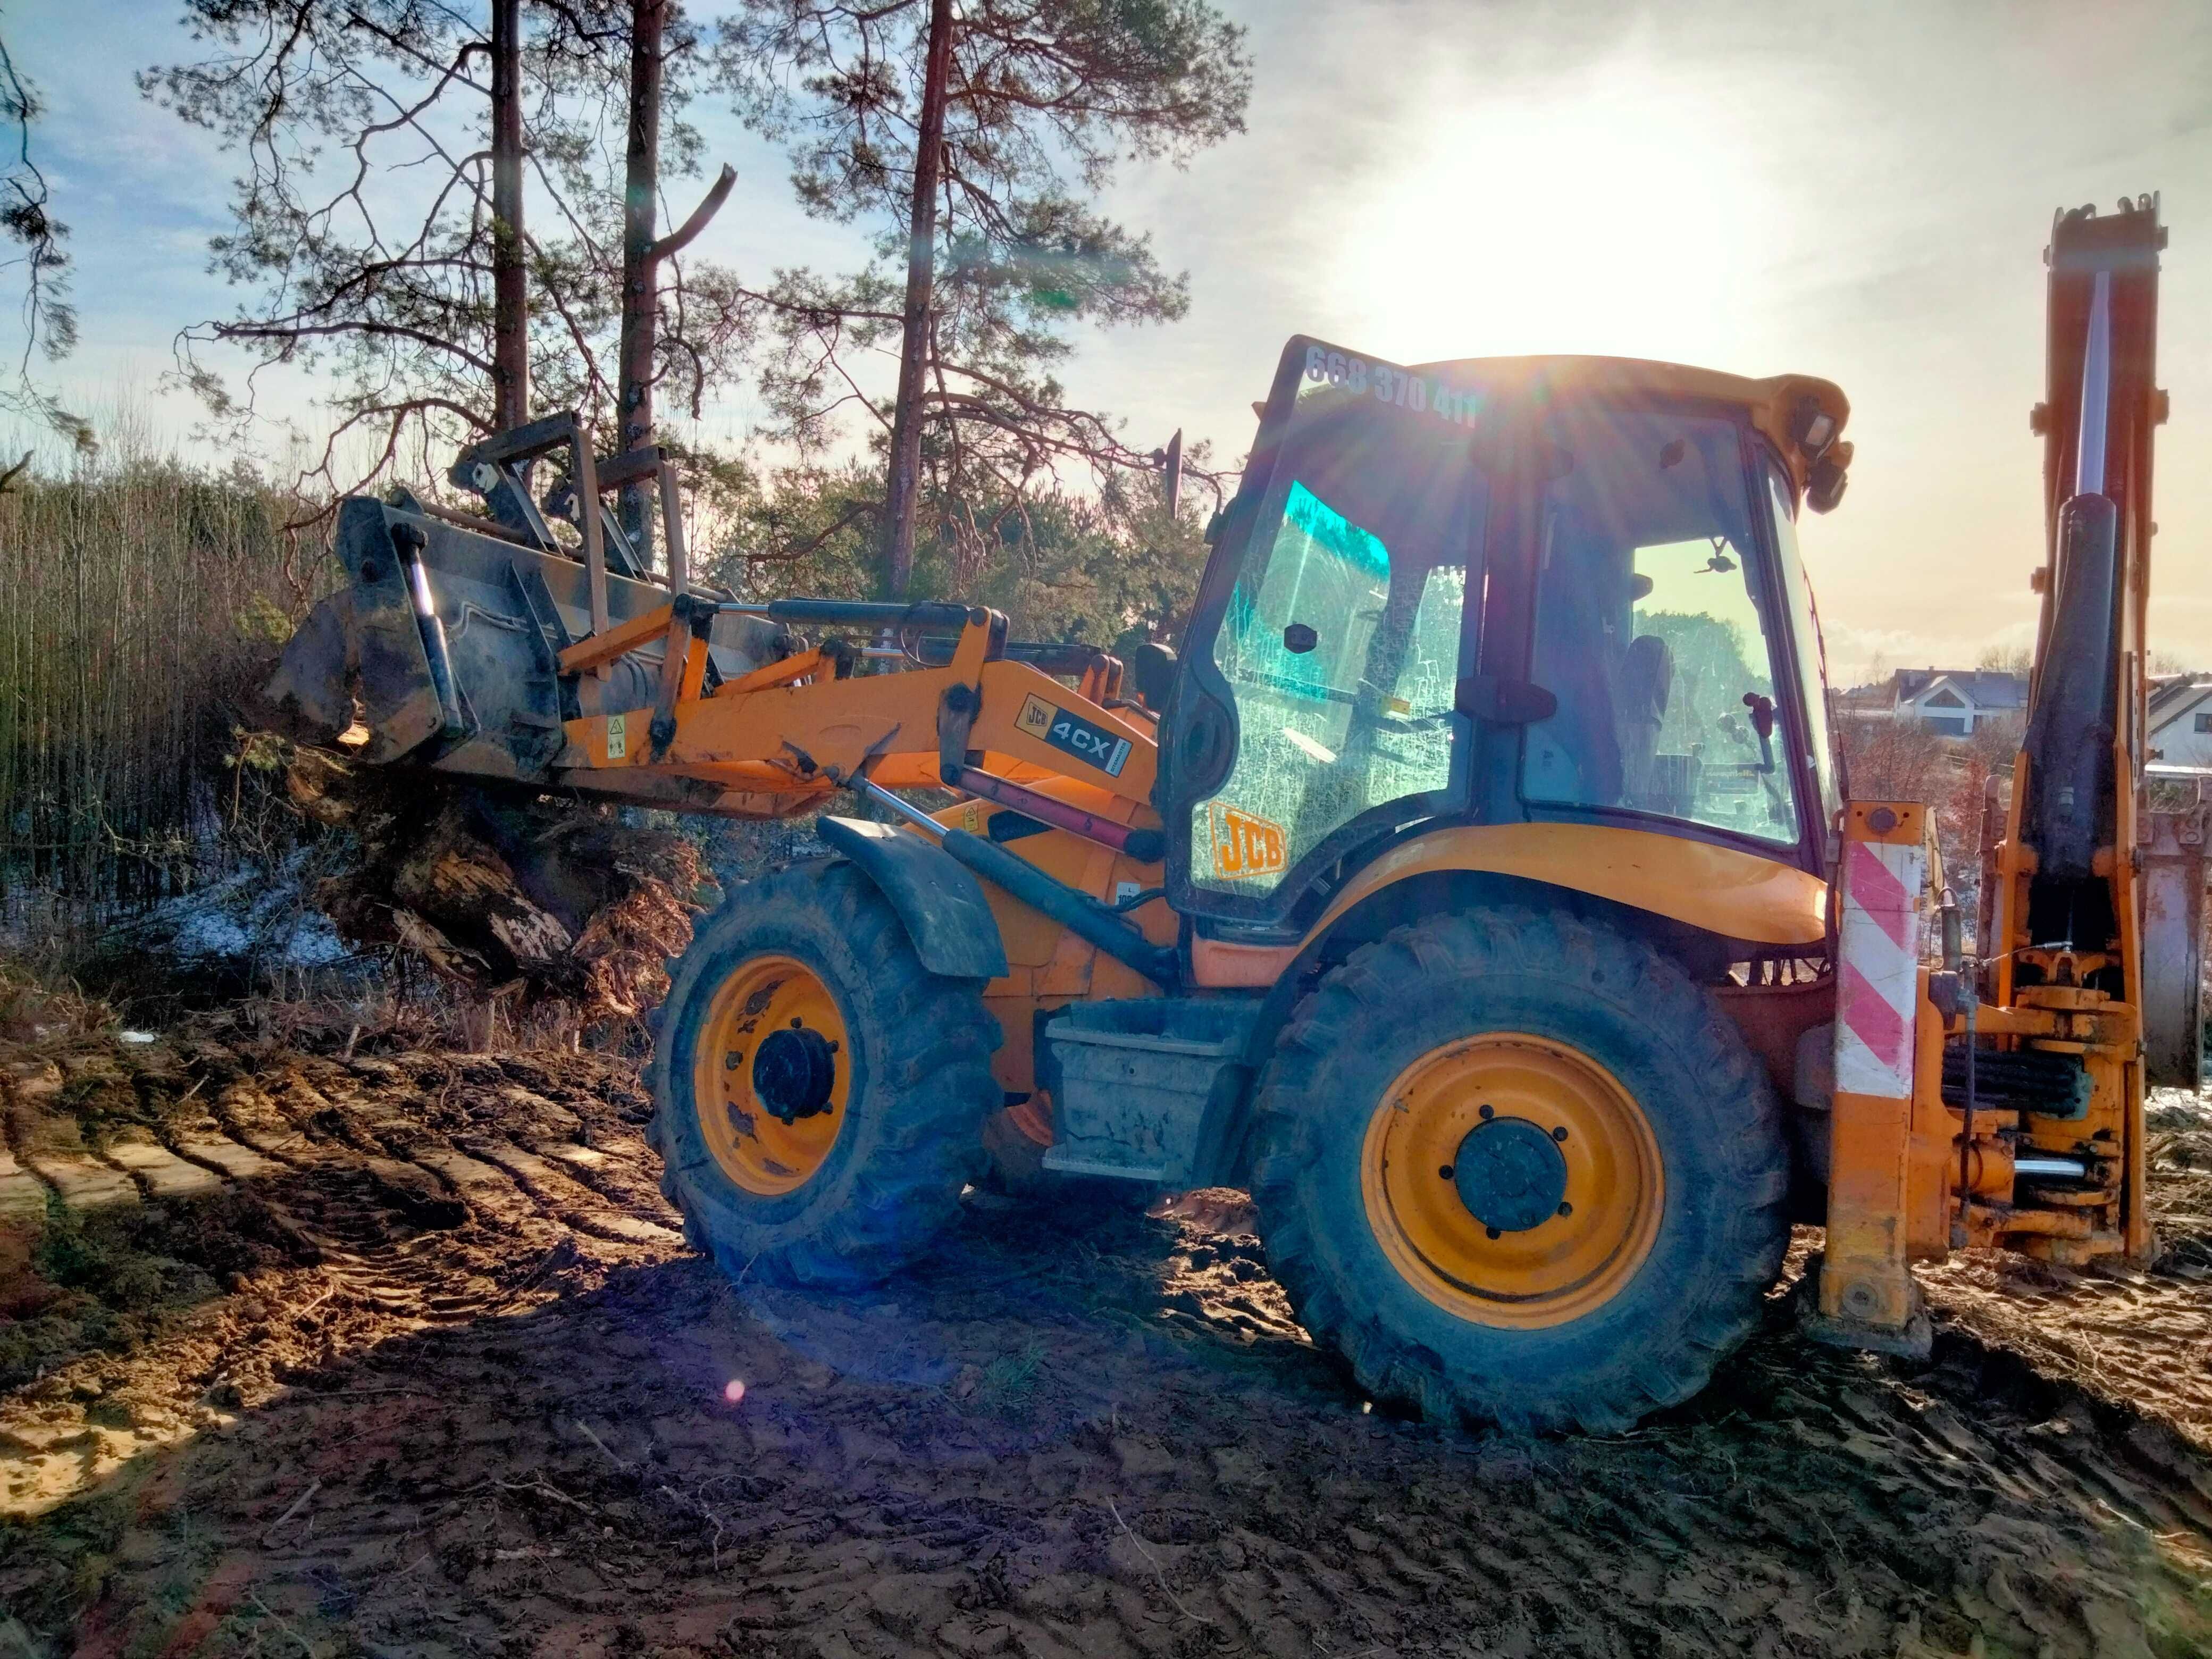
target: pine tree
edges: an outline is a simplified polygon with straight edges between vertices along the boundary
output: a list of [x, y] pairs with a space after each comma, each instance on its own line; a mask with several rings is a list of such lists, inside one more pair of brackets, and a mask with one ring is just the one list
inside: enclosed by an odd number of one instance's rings
[[[482, 21], [430, 0], [353, 0], [343, 7], [286, 0], [187, 0], [187, 21], [209, 56], [142, 74], [144, 94], [223, 139], [241, 156], [228, 229], [211, 240], [214, 266], [246, 294], [236, 313], [184, 331], [184, 376], [219, 416], [248, 424], [258, 371], [280, 363], [325, 370], [334, 427], [300, 483], [323, 499], [374, 480], [404, 455], [418, 477], [437, 477], [454, 446], [534, 410], [580, 409], [614, 438], [622, 333], [633, 0], [501, 0]], [[694, 408], [743, 362], [751, 301], [726, 271], [669, 260], [651, 342], [654, 376]], [[702, 143], [681, 113], [705, 64], [700, 39], [678, 12], [662, 4], [654, 191], [700, 171]], [[495, 119], [495, 35], [513, 21], [519, 83], [507, 131]], [[253, 366], [240, 391], [209, 356], [214, 344], [241, 348]], [[533, 298], [518, 343], [512, 325], [525, 273]], [[366, 434], [368, 465], [343, 464]], [[518, 183], [538, 204], [522, 214]]]
[[[1104, 216], [1091, 204], [1124, 157], [1176, 162], [1241, 130], [1250, 80], [1241, 32], [1200, 0], [887, 0], [857, 9], [830, 0], [751, 0], [720, 28], [720, 73], [747, 121], [792, 146], [800, 201], [818, 217], [876, 228], [874, 260], [844, 276], [785, 270], [763, 297], [777, 349], [763, 381], [781, 435], [817, 452], [848, 435], [848, 412], [858, 411], [885, 456], [886, 488], [875, 526], [882, 589], [900, 596], [912, 586], [921, 501], [958, 566], [982, 566], [1032, 502], [1053, 493], [1071, 465], [1103, 478], [1157, 460], [1125, 443], [1107, 416], [1074, 405], [1054, 371], [1068, 356], [1071, 324], [1170, 322], [1187, 311], [1187, 282], [1162, 270], [1147, 237]], [[883, 396], [870, 361], [896, 356], [896, 389]]]
[[[25, 331], [24, 350], [11, 384], [0, 384], [0, 408], [50, 428], [69, 440], [81, 452], [95, 447], [91, 426], [37, 383], [32, 372], [34, 360], [58, 361], [74, 349], [77, 339], [76, 313], [69, 298], [70, 257], [66, 247], [70, 228], [51, 213], [51, 186], [33, 155], [33, 129], [45, 108], [33, 85], [21, 75], [3, 41], [0, 43], [0, 128], [14, 128], [13, 153], [0, 161], [0, 242], [13, 243], [19, 251], [14, 258], [0, 260], [0, 269], [20, 268], [22, 284], [21, 313]], [[4, 490], [30, 462], [27, 451], [21, 460], [0, 471], [0, 490]]]

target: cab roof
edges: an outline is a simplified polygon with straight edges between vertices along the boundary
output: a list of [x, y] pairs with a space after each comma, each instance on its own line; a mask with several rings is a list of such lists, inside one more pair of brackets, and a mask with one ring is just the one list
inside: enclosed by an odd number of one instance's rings
[[[1757, 380], [1697, 367], [1651, 360], [1579, 355], [1547, 355], [1452, 360], [1409, 365], [1415, 372], [1435, 376], [1453, 386], [1522, 393], [1551, 392], [1563, 396], [1631, 395], [1700, 398], [1739, 406], [1786, 461], [1797, 489], [1802, 493], [1814, 458], [1793, 436], [1792, 426], [1802, 401], [1810, 397], [1832, 420], [1838, 435], [1848, 422], [1849, 402], [1837, 385], [1818, 377], [1792, 374]], [[1848, 464], [1850, 446], [1837, 441], [1832, 452], [1839, 463]]]

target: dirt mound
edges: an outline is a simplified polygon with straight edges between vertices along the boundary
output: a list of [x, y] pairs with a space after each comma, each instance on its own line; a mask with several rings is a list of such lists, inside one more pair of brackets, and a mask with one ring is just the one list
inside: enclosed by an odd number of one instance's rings
[[[65, 1115], [86, 1158], [126, 1178], [130, 1202], [84, 1213], [84, 1235], [114, 1225], [111, 1277], [66, 1288], [105, 1308], [127, 1298], [112, 1275], [161, 1255], [188, 1270], [124, 1339], [81, 1320], [82, 1344], [0, 1400], [8, 1507], [0, 1571], [0, 1649], [94, 1654], [1034, 1655], [2197, 1654], [2212, 1644], [2212, 1459], [2166, 1410], [2197, 1358], [2146, 1343], [2108, 1394], [1975, 1323], [1960, 1283], [1939, 1279], [1936, 1361], [1919, 1368], [1808, 1346], [1783, 1310], [1699, 1401], [1620, 1437], [1536, 1442], [1443, 1431], [1370, 1410], [1291, 1322], [1237, 1194], [1197, 1194], [1155, 1216], [971, 1196], [955, 1236], [921, 1270], [866, 1295], [810, 1297], [728, 1283], [677, 1239], [637, 1129], [647, 1107], [627, 1069], [592, 1057], [328, 1056], [181, 1041], [137, 1073], [81, 1088], [67, 1113], [11, 1085], [12, 1145], [37, 1168], [64, 1170], [50, 1127]], [[163, 1200], [155, 1146], [213, 1175], [217, 1140], [240, 1149], [214, 1194]], [[2068, 1294], [2124, 1323], [2134, 1280], [2082, 1275]], [[2181, 1307], [2198, 1287], [2163, 1264], [2143, 1280]]]

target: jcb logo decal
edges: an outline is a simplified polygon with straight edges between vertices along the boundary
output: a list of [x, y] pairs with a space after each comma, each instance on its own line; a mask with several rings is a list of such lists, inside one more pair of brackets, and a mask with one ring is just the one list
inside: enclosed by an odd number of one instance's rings
[[1286, 863], [1286, 837], [1282, 826], [1268, 819], [1216, 801], [1208, 805], [1216, 876], [1224, 880], [1240, 880], [1282, 872]]
[[1114, 776], [1119, 776], [1132, 749], [1129, 739], [1066, 713], [1033, 694], [1028, 696], [1017, 718], [1018, 728]]

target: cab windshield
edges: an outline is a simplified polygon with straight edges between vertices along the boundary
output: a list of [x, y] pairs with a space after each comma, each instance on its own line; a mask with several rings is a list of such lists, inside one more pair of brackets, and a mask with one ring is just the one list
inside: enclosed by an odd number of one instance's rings
[[1728, 420], [1583, 404], [1547, 420], [1540, 454], [1536, 608], [1531, 678], [1558, 699], [1554, 714], [1528, 727], [1522, 753], [1522, 796], [1533, 805], [1618, 809], [1673, 818], [1779, 843], [1797, 842], [1802, 828], [1784, 727], [1777, 714], [1774, 639], [1786, 626], [1787, 605], [1765, 580], [1754, 536], [1738, 428]]
[[1302, 860], [1358, 820], [1423, 816], [1452, 782], [1466, 741], [1465, 718], [1454, 712], [1471, 562], [1478, 563], [1488, 497], [1486, 482], [1473, 459], [1473, 409], [1423, 376], [1315, 349], [1227, 608], [1212, 647], [1212, 661], [1235, 696], [1238, 736], [1233, 769], [1217, 794], [1193, 809], [1191, 876], [1199, 886], [1259, 896], [1272, 892]]

